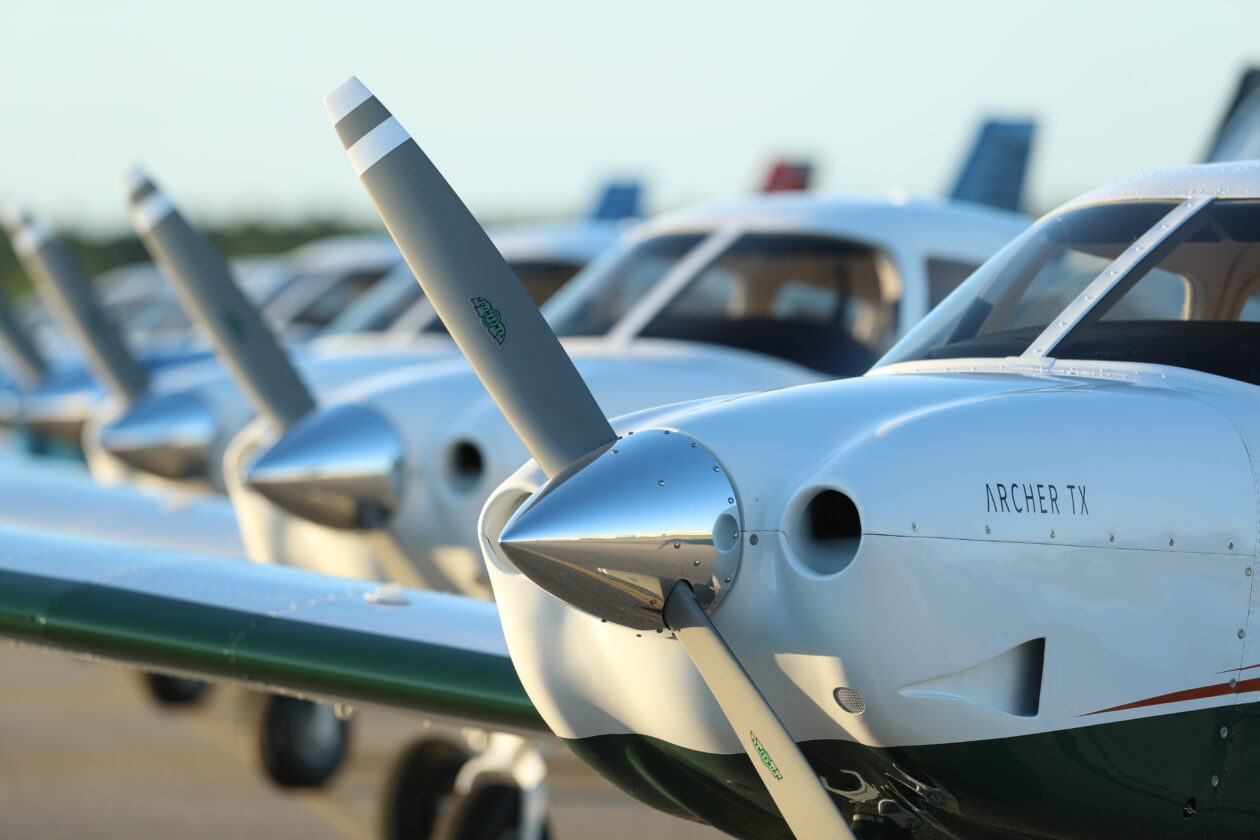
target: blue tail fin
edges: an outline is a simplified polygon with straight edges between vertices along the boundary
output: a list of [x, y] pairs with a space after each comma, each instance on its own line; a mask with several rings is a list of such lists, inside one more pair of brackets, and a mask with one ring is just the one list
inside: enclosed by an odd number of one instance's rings
[[614, 221], [627, 218], [640, 218], [642, 214], [641, 206], [642, 186], [638, 181], [615, 181], [607, 184], [597, 200], [589, 216], [593, 220]]
[[1016, 212], [1022, 205], [1026, 174], [1036, 125], [1030, 120], [987, 120], [982, 126], [974, 146], [961, 171], [950, 196], [952, 200], [974, 202]]
[[1250, 68], [1243, 73], [1232, 101], [1221, 122], [1204, 159], [1206, 163], [1235, 161], [1260, 158], [1260, 68]]

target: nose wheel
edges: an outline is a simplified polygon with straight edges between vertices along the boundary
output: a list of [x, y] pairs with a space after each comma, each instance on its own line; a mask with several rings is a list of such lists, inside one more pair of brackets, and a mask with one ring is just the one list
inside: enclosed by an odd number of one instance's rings
[[439, 818], [450, 806], [457, 774], [470, 757], [469, 750], [464, 746], [442, 738], [424, 738], [411, 745], [397, 760], [383, 795], [382, 806], [382, 835], [385, 840], [426, 840], [434, 836], [434, 828]]
[[387, 840], [545, 840], [550, 836], [546, 825], [547, 797], [544, 762], [537, 746], [517, 736], [464, 729], [460, 737], [429, 735], [414, 743], [398, 758], [382, 801], [382, 836]]
[[266, 775], [279, 786], [288, 788], [321, 787], [329, 781], [341, 766], [347, 753], [350, 733], [349, 722], [338, 717], [333, 706], [274, 694], [264, 699], [260, 723], [259, 742], [261, 763]]

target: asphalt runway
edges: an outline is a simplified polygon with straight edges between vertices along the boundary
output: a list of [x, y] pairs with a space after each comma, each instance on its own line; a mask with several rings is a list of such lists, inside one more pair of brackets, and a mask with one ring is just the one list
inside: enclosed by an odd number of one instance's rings
[[[336, 779], [325, 790], [299, 793], [277, 791], [260, 775], [241, 721], [249, 714], [244, 690], [218, 686], [201, 707], [176, 712], [157, 710], [144, 694], [138, 677], [128, 670], [0, 642], [0, 838], [187, 838], [301, 838], [305, 840], [373, 840], [378, 837], [378, 797], [397, 751], [424, 730], [423, 719], [374, 708], [359, 709], [351, 758]], [[621, 793], [560, 747], [550, 761], [553, 839], [586, 838], [676, 840], [715, 840], [724, 834], [655, 812]]]

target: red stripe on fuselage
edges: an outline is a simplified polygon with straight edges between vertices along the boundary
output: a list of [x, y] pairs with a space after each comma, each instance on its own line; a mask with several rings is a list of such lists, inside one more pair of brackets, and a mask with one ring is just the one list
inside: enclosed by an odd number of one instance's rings
[[1260, 677], [1237, 682], [1236, 686], [1231, 686], [1228, 682], [1175, 692], [1162, 695], [1084, 714], [1084, 716], [1159, 705], [1260, 690]]

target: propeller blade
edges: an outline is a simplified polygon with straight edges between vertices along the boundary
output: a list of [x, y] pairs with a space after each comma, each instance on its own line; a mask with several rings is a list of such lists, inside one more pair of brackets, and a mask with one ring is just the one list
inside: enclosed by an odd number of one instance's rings
[[42, 379], [47, 369], [47, 363], [37, 349], [32, 340], [15, 317], [7, 301], [0, 296], [0, 346], [13, 369], [15, 377], [27, 388], [35, 387]]
[[43, 303], [78, 342], [87, 364], [96, 378], [128, 404], [148, 389], [148, 372], [135, 359], [93, 293], [90, 277], [64, 241], [25, 211], [19, 210], [12, 215], [10, 233], [14, 247], [26, 271], [32, 278]]
[[664, 611], [665, 621], [687, 653], [722, 709], [774, 801], [797, 840], [831, 840], [854, 837], [838, 808], [794, 740], [697, 601], [690, 585], [681, 580], [666, 599]]
[[615, 433], [569, 357], [531, 299], [477, 221], [409, 134], [357, 78], [352, 77], [326, 97], [325, 105], [348, 156], [393, 239], [465, 357], [541, 468], [549, 477], [616, 439]]
[[[325, 105], [355, 169], [396, 243], [459, 347], [550, 481], [548, 493], [601, 462], [616, 436], [561, 344], [470, 212], [399, 123], [359, 81], [353, 77], [326, 97]], [[650, 608], [652, 579], [671, 575], [676, 582], [666, 600], [664, 622], [673, 629], [731, 722], [794, 834], [804, 840], [853, 838], [837, 807], [777, 716], [706, 616], [689, 583], [673, 570], [680, 563], [659, 561], [662, 551], [670, 561], [682, 556], [684, 540], [716, 544], [697, 530], [669, 540], [664, 529], [652, 529], [644, 544], [626, 534], [646, 533], [640, 521], [633, 530], [614, 528], [616, 535], [596, 534], [589, 544], [614, 558], [645, 567], [639, 578]], [[632, 587], [615, 573], [593, 573], [561, 556], [552, 530], [561, 531], [570, 524], [561, 513], [537, 514], [539, 495], [521, 509], [500, 538], [500, 546], [513, 558], [531, 558], [522, 570], [533, 579], [556, 573], [580, 582], [560, 596], [599, 615], [588, 594]], [[735, 503], [724, 484], [704, 499], [724, 509]], [[678, 466], [679, 458], [657, 459], [658, 448], [648, 446], [643, 457], [655, 467]], [[533, 533], [530, 520], [542, 515], [545, 534]], [[706, 524], [735, 520], [715, 509], [716, 518], [704, 517]], [[634, 610], [634, 592], [614, 621]], [[719, 472], [707, 461], [701, 475]], [[684, 441], [685, 450], [699, 452], [698, 445]], [[670, 482], [658, 479], [652, 487], [670, 486]], [[699, 554], [691, 565], [706, 566]]]
[[190, 319], [208, 336], [219, 356], [257, 411], [286, 429], [315, 407], [313, 397], [277, 340], [264, 323], [258, 311], [239, 290], [228, 263], [213, 243], [189, 224], [175, 206], [144, 172], [137, 169], [125, 176], [124, 187], [131, 210], [132, 224], [153, 260], [159, 264]]

